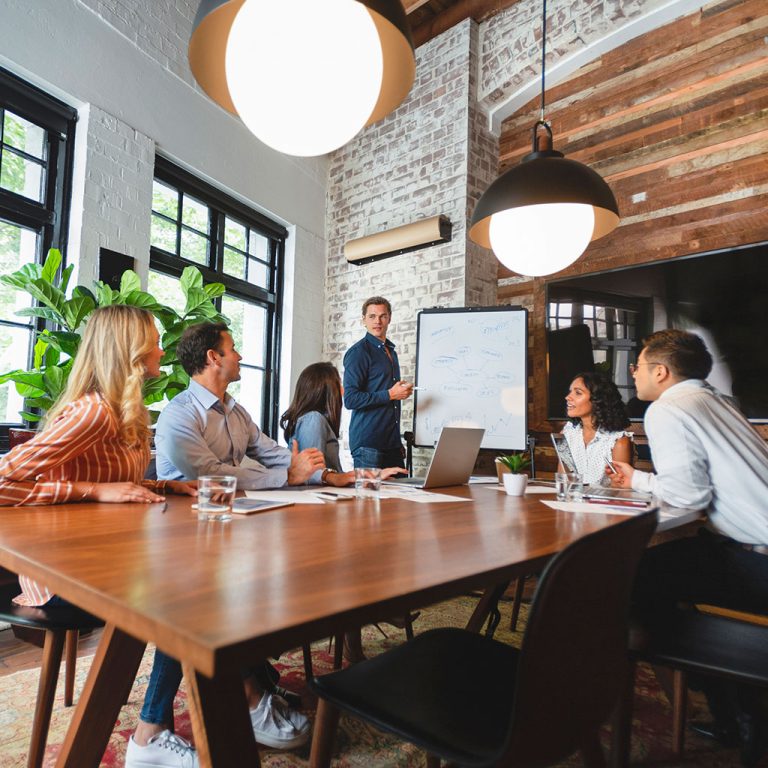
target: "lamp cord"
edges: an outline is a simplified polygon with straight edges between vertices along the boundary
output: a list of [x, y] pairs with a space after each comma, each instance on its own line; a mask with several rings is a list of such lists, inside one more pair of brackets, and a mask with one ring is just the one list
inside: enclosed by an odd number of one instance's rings
[[541, 78], [541, 102], [540, 119], [543, 123], [545, 120], [545, 66], [546, 44], [546, 12], [547, 4], [546, 0], [543, 0], [542, 27], [542, 55]]

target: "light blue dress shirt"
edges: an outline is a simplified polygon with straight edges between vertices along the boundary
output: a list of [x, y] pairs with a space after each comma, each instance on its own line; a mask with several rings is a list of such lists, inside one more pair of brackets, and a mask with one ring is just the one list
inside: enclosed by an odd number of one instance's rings
[[157, 452], [157, 473], [159, 479], [196, 479], [199, 475], [226, 474], [236, 476], [238, 490], [273, 488], [282, 487], [287, 483], [287, 471], [291, 462], [291, 451], [262, 433], [245, 410], [227, 393], [224, 404], [206, 388], [193, 380], [188, 389], [176, 396], [165, 408], [158, 419], [155, 440]]
[[[291, 438], [296, 440], [300, 451], [309, 448], [318, 448], [324, 455], [326, 468], [339, 472], [343, 472], [340, 462], [339, 453], [339, 440], [326, 416], [315, 410], [304, 414], [297, 420], [294, 433]], [[323, 469], [314, 473], [310, 481], [314, 484], [322, 482]]]

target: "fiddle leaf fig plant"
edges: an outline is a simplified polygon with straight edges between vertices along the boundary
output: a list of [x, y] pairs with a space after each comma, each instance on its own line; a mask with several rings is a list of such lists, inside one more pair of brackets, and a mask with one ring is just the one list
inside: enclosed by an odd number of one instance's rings
[[17, 316], [42, 318], [47, 327], [37, 333], [32, 366], [29, 370], [15, 370], [0, 375], [0, 384], [13, 381], [17, 391], [25, 400], [20, 416], [29, 423], [39, 421], [42, 413], [49, 409], [64, 389], [80, 342], [79, 331], [91, 312], [97, 307], [119, 304], [141, 307], [153, 313], [162, 328], [161, 342], [165, 352], [162, 364], [166, 370], [162, 375], [147, 382], [145, 389], [145, 404], [150, 405], [173, 397], [188, 386], [189, 378], [176, 357], [175, 350], [180, 336], [188, 326], [202, 321], [229, 322], [219, 312], [212, 301], [224, 294], [225, 288], [220, 282], [204, 285], [202, 276], [197, 268], [190, 266], [183, 271], [180, 282], [185, 298], [185, 308], [183, 314], [160, 302], [148, 292], [142, 290], [139, 276], [130, 269], [122, 274], [119, 291], [100, 281], [96, 281], [91, 289], [80, 285], [74, 287], [68, 297], [67, 292], [74, 265], [61, 269], [62, 257], [59, 250], [51, 248], [43, 264], [26, 264], [12, 274], [0, 276], [0, 282], [18, 291], [25, 291], [36, 301], [36, 305], [17, 311]]

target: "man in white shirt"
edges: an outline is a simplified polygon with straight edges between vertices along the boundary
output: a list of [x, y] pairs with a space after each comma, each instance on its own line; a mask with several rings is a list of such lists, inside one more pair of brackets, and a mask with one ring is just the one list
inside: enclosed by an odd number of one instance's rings
[[[699, 535], [650, 548], [641, 562], [636, 581], [634, 598], [637, 615], [650, 621], [663, 620], [664, 613], [676, 610], [679, 603], [703, 603], [768, 615], [768, 446], [744, 416], [723, 396], [705, 382], [712, 366], [712, 358], [700, 337], [683, 330], [662, 330], [648, 337], [632, 371], [639, 399], [653, 401], [643, 419], [656, 473], [641, 472], [622, 462], [614, 462], [618, 471], [611, 479], [614, 486], [650, 491], [670, 505], [705, 510], [709, 521]], [[750, 692], [741, 689], [728, 697], [731, 707], [723, 706], [723, 696], [715, 703], [710, 684], [705, 687], [714, 716], [721, 721], [720, 736], [736, 735], [736, 725], [743, 735], [743, 710], [752, 709]], [[747, 750], [752, 752], [744, 764], [752, 764], [768, 740], [768, 732], [758, 738], [754, 735], [755, 723], [748, 723], [753, 732]]]

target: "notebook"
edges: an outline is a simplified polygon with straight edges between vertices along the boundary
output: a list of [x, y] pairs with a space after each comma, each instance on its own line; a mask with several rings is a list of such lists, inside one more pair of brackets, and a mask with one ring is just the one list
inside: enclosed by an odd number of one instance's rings
[[427, 489], [445, 487], [467, 483], [476, 460], [485, 430], [481, 428], [444, 427], [439, 437], [426, 475], [422, 478], [390, 478], [381, 484], [407, 486]]

